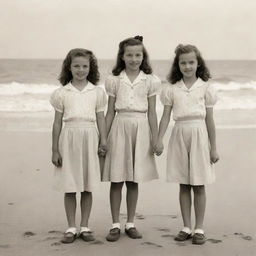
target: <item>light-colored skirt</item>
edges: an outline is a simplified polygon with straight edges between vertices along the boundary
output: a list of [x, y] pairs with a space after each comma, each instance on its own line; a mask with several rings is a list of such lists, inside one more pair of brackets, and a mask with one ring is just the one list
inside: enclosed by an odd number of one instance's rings
[[205, 120], [197, 119], [199, 120], [176, 121], [169, 141], [167, 157], [167, 181], [174, 182], [182, 184], [199, 185], [209, 184], [215, 182], [215, 177], [214, 166], [210, 162], [210, 147], [206, 125]]
[[151, 133], [146, 113], [132, 112], [119, 112], [114, 118], [108, 139], [108, 150], [105, 161], [104, 169], [102, 175], [102, 181], [121, 182], [125, 181], [142, 182], [157, 179], [158, 175], [154, 156], [151, 144]]
[[86, 191], [91, 192], [100, 182], [100, 171], [98, 153], [97, 155], [99, 139], [98, 133], [94, 122], [80, 121], [70, 121], [65, 123], [65, 125], [61, 133], [60, 140], [60, 153], [62, 157], [62, 168], [55, 168], [54, 177], [54, 185], [55, 189], [65, 192], [81, 192]]

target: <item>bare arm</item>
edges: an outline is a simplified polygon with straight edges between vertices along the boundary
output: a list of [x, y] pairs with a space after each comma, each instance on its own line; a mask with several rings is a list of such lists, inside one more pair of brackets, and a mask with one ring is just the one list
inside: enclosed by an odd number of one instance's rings
[[208, 135], [210, 144], [210, 157], [211, 163], [214, 163], [218, 161], [219, 159], [218, 152], [217, 154], [216, 140], [216, 136], [215, 125], [213, 117], [213, 109], [212, 107], [210, 108], [206, 108], [206, 118], [205, 118], [207, 130], [208, 131]]
[[108, 103], [108, 107], [106, 117], [106, 129], [107, 135], [109, 134], [112, 124], [113, 120], [115, 116], [115, 106], [116, 98], [111, 96], [109, 96]]
[[170, 117], [172, 109], [172, 107], [168, 105], [166, 105], [165, 104], [164, 109], [161, 119], [160, 123], [159, 128], [158, 138], [155, 151], [157, 155], [161, 155], [163, 151], [164, 147], [163, 146], [163, 138], [168, 126], [170, 121]]
[[106, 123], [104, 113], [103, 111], [101, 112], [96, 113], [97, 126], [99, 131], [100, 137], [99, 153], [105, 154], [107, 149], [106, 147], [107, 141]]
[[55, 115], [54, 120], [52, 132], [52, 162], [55, 166], [60, 167], [62, 164], [62, 159], [59, 150], [59, 139], [62, 127], [62, 123], [63, 113], [61, 113], [57, 111], [55, 111]]
[[158, 129], [157, 117], [156, 112], [156, 97], [155, 95], [148, 98], [148, 115], [149, 125], [151, 130], [152, 138], [152, 146], [154, 147], [157, 141]]

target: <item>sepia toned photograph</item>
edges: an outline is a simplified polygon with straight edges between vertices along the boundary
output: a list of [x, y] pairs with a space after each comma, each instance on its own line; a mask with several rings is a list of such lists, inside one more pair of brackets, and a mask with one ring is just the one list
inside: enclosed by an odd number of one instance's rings
[[252, 0], [188, 0], [184, 1], [172, 0], [93, 0], [0, 0], [0, 195], [0, 256], [83, 256], [129, 256], [207, 256], [252, 256], [256, 254], [256, 189], [255, 185], [256, 175], [256, 35], [254, 31], [256, 2]]

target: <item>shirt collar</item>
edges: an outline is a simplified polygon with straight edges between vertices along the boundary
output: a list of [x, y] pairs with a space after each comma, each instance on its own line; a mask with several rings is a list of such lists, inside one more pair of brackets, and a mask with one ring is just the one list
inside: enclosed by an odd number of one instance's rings
[[205, 82], [199, 77], [198, 77], [194, 84], [188, 89], [185, 84], [182, 78], [181, 80], [177, 82], [177, 86], [182, 89], [186, 91], [191, 91], [196, 89], [204, 85]]
[[82, 89], [84, 90], [81, 90], [81, 91], [77, 89], [77, 88], [73, 86], [71, 82], [70, 82], [66, 85], [64, 87], [65, 89], [71, 91], [81, 93], [83, 93], [89, 90], [95, 89], [95, 85], [94, 85], [90, 82], [88, 81], [87, 85]]
[[120, 79], [124, 80], [123, 81], [131, 86], [135, 86], [137, 84], [142, 80], [146, 80], [146, 74], [144, 72], [140, 70], [139, 74], [138, 75], [134, 81], [132, 82], [131, 82], [126, 73], [124, 69], [120, 74]]

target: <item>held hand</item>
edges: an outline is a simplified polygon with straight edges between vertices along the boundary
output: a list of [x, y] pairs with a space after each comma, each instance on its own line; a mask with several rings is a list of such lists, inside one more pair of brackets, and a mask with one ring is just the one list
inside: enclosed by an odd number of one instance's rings
[[164, 149], [164, 147], [162, 141], [158, 141], [154, 147], [154, 153], [158, 156], [160, 156], [162, 153]]
[[61, 167], [62, 165], [62, 158], [59, 152], [53, 152], [52, 155], [52, 163], [57, 167]]
[[102, 142], [99, 146], [98, 151], [98, 155], [101, 157], [105, 157], [105, 156], [107, 152], [107, 146], [104, 142], [104, 145]]
[[215, 164], [219, 159], [219, 156], [216, 150], [210, 150], [210, 158], [211, 164]]

